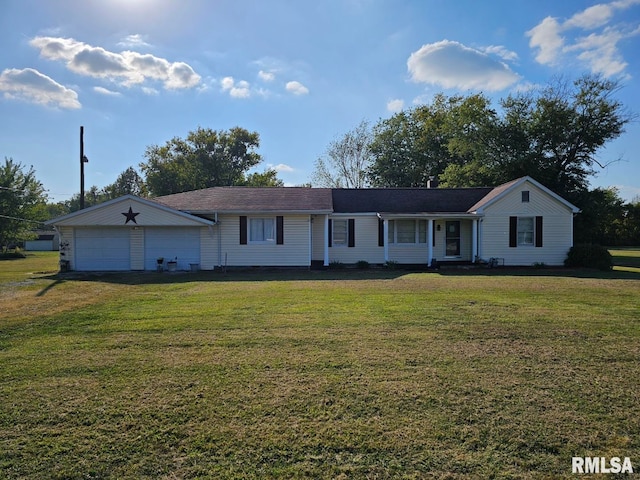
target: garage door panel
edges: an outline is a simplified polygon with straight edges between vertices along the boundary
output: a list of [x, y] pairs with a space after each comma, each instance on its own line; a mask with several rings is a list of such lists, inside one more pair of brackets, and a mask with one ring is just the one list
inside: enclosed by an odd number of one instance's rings
[[81, 271], [121, 271], [130, 269], [130, 229], [97, 227], [90, 228], [75, 228], [75, 269]]
[[157, 266], [157, 258], [162, 257], [166, 261], [171, 260], [177, 257], [177, 270], [188, 270], [191, 263], [200, 263], [200, 229], [196, 227], [192, 228], [180, 227], [178, 228], [162, 227], [145, 228], [145, 270], [155, 270]]

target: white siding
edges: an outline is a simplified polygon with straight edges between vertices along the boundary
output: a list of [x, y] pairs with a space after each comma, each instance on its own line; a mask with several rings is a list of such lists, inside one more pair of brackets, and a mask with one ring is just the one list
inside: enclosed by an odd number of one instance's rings
[[[309, 232], [310, 215], [283, 215], [283, 222], [284, 244], [278, 246], [275, 242], [268, 244], [255, 244], [249, 243], [241, 246], [239, 232], [240, 226], [239, 215], [220, 215], [219, 219], [222, 239], [221, 248], [222, 263], [231, 266], [309, 266], [309, 247], [310, 243]], [[264, 215], [256, 215], [256, 217], [267, 217]], [[274, 219], [277, 214], [271, 215]], [[248, 215], [249, 220], [252, 215]]]
[[65, 260], [69, 262], [69, 267], [71, 270], [75, 269], [75, 262], [74, 258], [75, 254], [74, 244], [75, 246], [73, 227], [56, 227], [60, 235], [60, 260]]
[[202, 222], [197, 219], [167, 208], [140, 201], [134, 198], [123, 197], [120, 201], [116, 200], [114, 203], [90, 208], [68, 219], [60, 221], [55, 225], [80, 226], [124, 226], [127, 219], [123, 214], [128, 212], [130, 207], [133, 213], [138, 213], [135, 217], [135, 222], [130, 221], [125, 224], [129, 227], [142, 226], [202, 226]]
[[[367, 261], [372, 264], [380, 264], [384, 263], [384, 247], [378, 246], [378, 219], [377, 215], [372, 214], [364, 216], [351, 216], [347, 215], [341, 216], [332, 216], [331, 219], [345, 219], [354, 218], [355, 247], [341, 246], [333, 246], [329, 248], [329, 259], [331, 263], [335, 261], [347, 264], [354, 264], [361, 260]], [[319, 259], [323, 259], [321, 255]]]
[[203, 270], [213, 270], [218, 263], [217, 243], [218, 231], [218, 227], [202, 227], [200, 230], [200, 268]]
[[421, 244], [389, 244], [389, 261], [396, 262], [403, 264], [428, 264], [428, 246], [425, 242]]
[[131, 270], [145, 270], [144, 255], [144, 229], [139, 227], [131, 229], [130, 234], [130, 266]]
[[[529, 182], [525, 182], [518, 188], [511, 191], [505, 196], [486, 208], [484, 217], [480, 225], [481, 248], [480, 253], [483, 259], [487, 259], [493, 257], [504, 258], [505, 265], [516, 265], [529, 266], [536, 262], [551, 265], [562, 265], [569, 249], [572, 244], [572, 230], [573, 214], [569, 208]], [[526, 217], [543, 216], [543, 247], [526, 246], [509, 247], [509, 216]], [[521, 191], [530, 191], [530, 202], [522, 202], [522, 196]]]

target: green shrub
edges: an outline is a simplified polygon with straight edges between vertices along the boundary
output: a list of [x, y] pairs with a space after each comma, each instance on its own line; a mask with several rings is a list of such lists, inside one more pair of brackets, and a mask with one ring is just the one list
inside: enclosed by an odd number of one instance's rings
[[383, 265], [388, 269], [395, 269], [399, 267], [399, 263], [396, 261], [388, 261]]
[[356, 268], [361, 269], [368, 269], [370, 266], [369, 262], [365, 260], [360, 260], [356, 262]]
[[337, 261], [331, 261], [329, 265], [329, 268], [332, 269], [343, 269], [345, 268], [345, 264], [341, 262], [336, 260]]
[[611, 255], [605, 247], [599, 245], [587, 244], [581, 244], [573, 246], [569, 251], [567, 258], [564, 263], [568, 267], [579, 267], [594, 268], [605, 271], [607, 270], [611, 270], [613, 266], [613, 260]]

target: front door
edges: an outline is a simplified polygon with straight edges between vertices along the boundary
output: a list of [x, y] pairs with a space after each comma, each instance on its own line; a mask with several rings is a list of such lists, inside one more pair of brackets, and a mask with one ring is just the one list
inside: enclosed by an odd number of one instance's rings
[[461, 252], [460, 235], [460, 221], [447, 221], [445, 227], [446, 225], [446, 251], [445, 253], [446, 257], [459, 257]]

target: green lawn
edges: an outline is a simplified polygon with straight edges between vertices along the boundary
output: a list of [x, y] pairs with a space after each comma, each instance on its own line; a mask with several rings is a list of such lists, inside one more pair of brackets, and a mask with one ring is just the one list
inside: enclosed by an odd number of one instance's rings
[[[438, 273], [412, 273], [399, 270], [205, 273], [56, 276], [56, 255], [38, 254], [0, 264], [0, 478], [481, 478], [571, 478], [571, 456], [631, 457], [636, 472], [640, 471], [640, 407], [638, 396], [640, 374], [640, 270], [601, 272], [585, 270], [449, 270]], [[639, 252], [627, 250], [633, 263]]]

